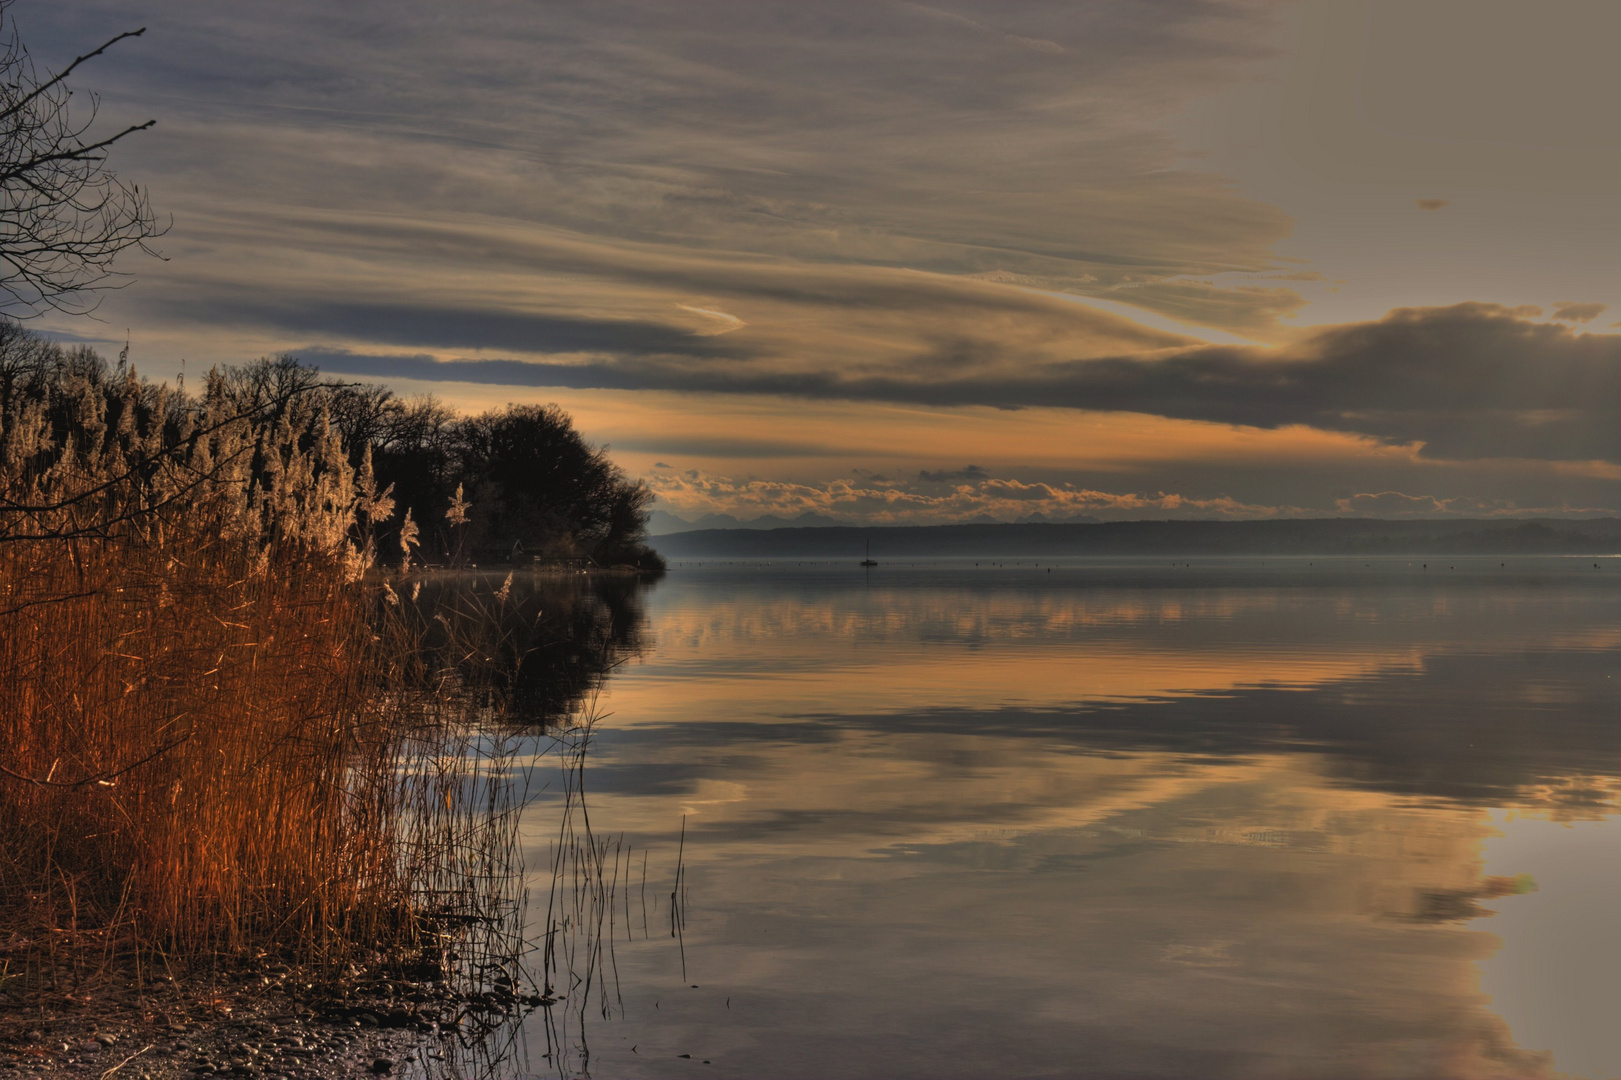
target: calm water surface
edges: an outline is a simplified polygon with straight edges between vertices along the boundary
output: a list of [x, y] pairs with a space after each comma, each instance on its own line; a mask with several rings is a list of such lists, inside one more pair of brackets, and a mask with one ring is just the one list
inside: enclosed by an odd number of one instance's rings
[[[609, 679], [583, 775], [592, 831], [626, 853], [603, 973], [551, 1011], [560, 1052], [548, 1061], [542, 1012], [528, 1020], [525, 1071], [606, 1077], [1609, 1077], [1621, 1074], [1618, 798], [1620, 607], [1616, 560], [1439, 560], [1320, 560], [992, 565], [678, 567], [647, 596], [646, 652]], [[534, 894], [546, 895], [560, 806], [555, 784], [529, 808], [523, 825]], [[677, 853], [683, 866], [679, 937], [670, 936]]]

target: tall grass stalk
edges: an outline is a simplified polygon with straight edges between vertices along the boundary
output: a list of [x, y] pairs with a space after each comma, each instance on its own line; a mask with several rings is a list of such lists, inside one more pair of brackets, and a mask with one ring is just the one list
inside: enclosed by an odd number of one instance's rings
[[[268, 954], [332, 974], [400, 948], [435, 948], [446, 916], [445, 876], [470, 857], [464, 845], [499, 843], [477, 805], [445, 794], [465, 782], [465, 733], [420, 727], [423, 704], [388, 683], [394, 655], [413, 646], [408, 623], [378, 617], [377, 586], [367, 587], [370, 524], [391, 514], [390, 499], [374, 490], [368, 458], [351, 461], [311, 386], [295, 367], [259, 366], [246, 376], [212, 373], [198, 398], [143, 382], [132, 371], [0, 325], [0, 954], [12, 975], [55, 983], [128, 963], [140, 978], [194, 970], [198, 963]], [[462, 886], [459, 902], [476, 904], [481, 885]]]
[[387, 941], [402, 930], [403, 872], [393, 849], [398, 796], [392, 770], [398, 738], [367, 677], [372, 635], [357, 588], [333, 568], [312, 564], [272, 574], [251, 574], [208, 551], [167, 544], [155, 550], [100, 540], [76, 540], [65, 560], [56, 544], [13, 543], [0, 550], [0, 588], [11, 611], [0, 645], [0, 765], [0, 882], [11, 933], [31, 941], [52, 962], [91, 957], [80, 945], [91, 934], [109, 951], [138, 943], [152, 960], [231, 954], [272, 946], [303, 962], [337, 963], [356, 941]]

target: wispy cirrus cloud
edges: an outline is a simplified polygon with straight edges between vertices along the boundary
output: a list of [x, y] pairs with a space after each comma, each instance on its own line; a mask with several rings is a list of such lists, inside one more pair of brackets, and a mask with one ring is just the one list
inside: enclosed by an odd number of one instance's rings
[[[97, 74], [109, 108], [155, 111], [162, 122], [151, 137], [121, 150], [125, 163], [181, 212], [174, 239], [191, 261], [237, 271], [219, 240], [232, 230], [196, 214], [212, 204], [226, 216], [293, 207], [407, 228], [426, 213], [458, 216], [475, 253], [480, 220], [568, 230], [580, 238], [797, 260], [826, 267], [903, 266], [944, 274], [1015, 273], [1043, 286], [1098, 293], [1123, 285], [1145, 290], [1133, 302], [1187, 309], [1186, 299], [1151, 288], [1173, 278], [1270, 269], [1288, 217], [1181, 160], [1162, 122], [1191, 99], [1247, 80], [1252, 63], [1273, 53], [1282, 0], [1167, 0], [1150, 8], [1123, 0], [1059, 7], [974, 1], [937, 5], [857, 2], [672, 5], [642, 0], [583, 5], [483, 5], [454, 13], [425, 0], [332, 7], [302, 0], [265, 10], [176, 0], [142, 13], [151, 30], [137, 47], [108, 56]], [[129, 17], [114, 0], [20, 13], [41, 55], [78, 52], [83, 40]], [[1265, 324], [1280, 305], [1263, 291], [1232, 291], [1230, 302], [1207, 305], [1211, 319]], [[277, 265], [257, 268], [260, 284], [291, 284]], [[267, 237], [282, 252], [298, 240]]]

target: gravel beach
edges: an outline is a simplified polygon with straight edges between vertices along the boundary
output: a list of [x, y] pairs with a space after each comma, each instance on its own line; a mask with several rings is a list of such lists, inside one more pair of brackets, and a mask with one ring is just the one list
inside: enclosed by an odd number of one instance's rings
[[86, 992], [7, 992], [0, 996], [0, 1076], [78, 1075], [135, 1080], [224, 1077], [306, 1080], [364, 1076], [435, 1076], [459, 1074], [456, 1062], [477, 1058], [479, 1041], [513, 1029], [521, 1015], [552, 1001], [503, 989], [461, 996], [434, 985], [372, 981], [342, 999], [320, 999], [302, 988], [261, 975], [233, 980], [144, 989], [104, 984]]

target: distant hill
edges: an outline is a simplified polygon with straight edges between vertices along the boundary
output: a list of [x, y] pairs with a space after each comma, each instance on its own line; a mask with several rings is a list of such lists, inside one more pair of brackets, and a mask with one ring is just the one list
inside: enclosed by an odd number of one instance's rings
[[1495, 519], [1399, 520], [1325, 518], [1253, 521], [1176, 520], [1088, 523], [1008, 523], [870, 528], [844, 526], [828, 527], [701, 529], [656, 538], [656, 547], [666, 558], [860, 558], [870, 540], [873, 559], [920, 557], [1032, 557], [1202, 555], [1621, 554], [1621, 519]]

